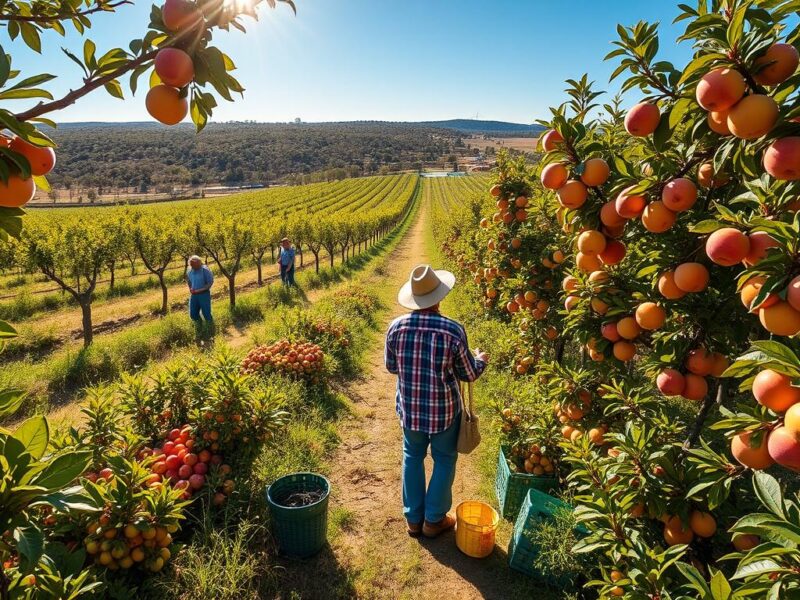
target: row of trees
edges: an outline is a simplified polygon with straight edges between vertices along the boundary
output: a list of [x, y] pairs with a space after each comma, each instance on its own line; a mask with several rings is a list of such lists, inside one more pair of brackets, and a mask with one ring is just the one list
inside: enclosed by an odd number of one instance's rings
[[[800, 372], [798, 266], [800, 149], [797, 2], [717, 1], [681, 6], [678, 20], [686, 23], [684, 36], [696, 50], [683, 70], [658, 58], [658, 27], [647, 23], [618, 28], [619, 39], [609, 57], [621, 61], [613, 76], [627, 75], [622, 90], [638, 92], [640, 103], [623, 112], [619, 98], [603, 106], [603, 117], [597, 118], [599, 94], [586, 77], [569, 82], [567, 103], [553, 109], [541, 145], [546, 154], [540, 169], [501, 157], [491, 201], [461, 215], [469, 223], [450, 226], [446, 248], [476, 283], [480, 302], [492, 317], [507, 323], [514, 350], [506, 358], [509, 371], [520, 376], [535, 372], [526, 398], [500, 398], [506, 409], [502, 428], [508, 437], [561, 463], [561, 473], [577, 505], [576, 515], [589, 532], [573, 550], [596, 555], [599, 569], [593, 575], [601, 597], [790, 598], [800, 591], [797, 512], [781, 490], [797, 491], [796, 474], [800, 467], [800, 393], [795, 385]], [[770, 468], [776, 478], [759, 473]]]

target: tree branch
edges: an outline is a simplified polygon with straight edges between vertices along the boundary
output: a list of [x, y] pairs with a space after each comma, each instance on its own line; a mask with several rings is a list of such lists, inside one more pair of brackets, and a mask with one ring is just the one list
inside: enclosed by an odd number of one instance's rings
[[98, 88], [137, 68], [149, 61], [154, 59], [159, 50], [155, 49], [143, 54], [111, 72], [99, 78], [87, 81], [83, 87], [71, 91], [60, 99], [45, 103], [41, 103], [24, 112], [16, 114], [15, 118], [20, 121], [28, 121], [50, 112], [61, 110], [73, 104], [79, 99]]
[[71, 13], [61, 13], [54, 15], [32, 15], [28, 16], [16, 14], [0, 14], [0, 21], [13, 22], [24, 22], [44, 24], [50, 24], [83, 16], [87, 16], [99, 12], [111, 12], [115, 9], [123, 5], [133, 5], [133, 0], [119, 0], [118, 2], [104, 5], [98, 5], [92, 8]]
[[713, 405], [721, 405], [725, 389], [725, 383], [721, 381], [717, 384], [716, 394], [708, 394], [705, 399], [700, 411], [697, 416], [693, 425], [689, 431], [687, 438], [684, 443], [681, 452], [682, 455], [686, 455], [691, 447], [698, 441], [701, 432], [705, 421]]

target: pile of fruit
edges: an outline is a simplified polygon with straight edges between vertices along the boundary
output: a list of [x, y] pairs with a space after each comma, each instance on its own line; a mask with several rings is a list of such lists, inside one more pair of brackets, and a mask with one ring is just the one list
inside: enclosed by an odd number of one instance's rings
[[547, 475], [551, 475], [555, 472], [555, 468], [553, 460], [545, 454], [538, 444], [534, 444], [526, 445], [516, 445], [511, 450], [511, 458], [508, 460], [510, 469], [514, 472], [522, 472], [538, 476]]
[[258, 346], [252, 349], [243, 360], [242, 365], [243, 372], [250, 374], [262, 372], [267, 373], [278, 373], [297, 379], [304, 379], [315, 384], [319, 383], [324, 369], [324, 353], [318, 344], [302, 341], [291, 342], [285, 339], [269, 345]]
[[172, 534], [178, 530], [177, 524], [166, 524], [155, 523], [140, 515], [129, 521], [117, 518], [107, 510], [98, 519], [87, 526], [84, 544], [87, 554], [92, 557], [95, 563], [110, 570], [127, 569], [134, 567], [141, 567], [153, 572], [159, 572], [172, 555], [169, 547], [172, 542]]
[[[174, 489], [182, 490], [182, 499], [187, 500], [209, 483], [211, 472], [222, 479], [231, 473], [231, 467], [223, 462], [222, 455], [213, 453], [207, 449], [197, 449], [197, 442], [193, 436], [191, 426], [186, 425], [180, 429], [174, 429], [169, 432], [167, 440], [159, 447], [152, 449], [145, 448], [140, 453], [141, 458], [154, 457], [150, 468], [152, 473], [148, 478], [147, 483], [149, 487], [159, 489], [165, 482], [169, 482]], [[234, 482], [226, 478], [221, 485], [222, 491], [215, 492], [214, 504], [222, 504], [234, 488]]]

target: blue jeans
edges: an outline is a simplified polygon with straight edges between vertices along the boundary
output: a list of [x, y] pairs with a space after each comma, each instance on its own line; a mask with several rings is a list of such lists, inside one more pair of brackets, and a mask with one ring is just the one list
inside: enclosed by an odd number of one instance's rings
[[[452, 486], [454, 481], [457, 456], [457, 442], [461, 419], [457, 416], [452, 425], [442, 433], [430, 434], [403, 428], [403, 467], [402, 490], [404, 514], [408, 522], [414, 524], [422, 523], [423, 519], [431, 523], [441, 521], [452, 507]], [[426, 491], [424, 462], [429, 443], [434, 464], [431, 478]]]
[[281, 267], [280, 272], [280, 276], [281, 280], [285, 286], [295, 286], [295, 278], [294, 280], [295, 272], [295, 266], [291, 265], [288, 269]]
[[211, 297], [210, 290], [199, 294], [194, 294], [190, 296], [189, 309], [190, 318], [194, 321], [199, 322], [201, 313], [205, 321], [209, 322], [212, 320], [211, 307]]

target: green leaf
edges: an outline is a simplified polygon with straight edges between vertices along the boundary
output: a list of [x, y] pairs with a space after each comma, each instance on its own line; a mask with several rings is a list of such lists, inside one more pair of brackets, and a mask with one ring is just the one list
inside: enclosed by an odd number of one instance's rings
[[26, 22], [19, 23], [20, 31], [22, 38], [26, 45], [37, 53], [41, 53], [41, 41], [39, 32], [37, 28], [31, 24]]
[[740, 579], [771, 573], [779, 569], [780, 567], [775, 561], [767, 559], [755, 562], [742, 567], [738, 568], [736, 572], [730, 579]]
[[782, 492], [778, 481], [773, 477], [761, 471], [756, 471], [753, 477], [753, 485], [755, 493], [763, 505], [774, 514], [779, 517], [786, 518]]
[[37, 460], [41, 459], [47, 448], [49, 440], [49, 429], [47, 419], [42, 415], [37, 415], [26, 420], [14, 431], [13, 436], [25, 446], [25, 450]]
[[97, 65], [95, 58], [96, 45], [91, 39], [86, 39], [84, 45], [83, 50], [84, 64], [88, 67], [91, 72], [97, 67]]
[[717, 570], [711, 578], [710, 585], [712, 596], [714, 600], [728, 600], [731, 595], [731, 586], [721, 571]]
[[689, 585], [703, 596], [710, 594], [710, 590], [704, 578], [694, 566], [684, 562], [677, 562], [675, 565], [684, 577], [689, 581]]
[[124, 94], [120, 83], [116, 80], [113, 80], [105, 84], [105, 89], [110, 95], [119, 99], [124, 99]]
[[92, 459], [92, 451], [71, 451], [54, 458], [31, 482], [32, 485], [44, 487], [52, 490], [60, 488], [70, 483], [85, 471], [91, 463]]
[[3, 87], [6, 83], [9, 77], [11, 70], [11, 63], [8, 56], [5, 52], [1, 45], [0, 47], [0, 87]]
[[34, 565], [38, 563], [44, 551], [44, 536], [41, 530], [31, 523], [22, 527], [17, 527], [13, 532], [13, 537], [17, 543], [17, 550], [21, 556], [25, 558], [29, 565]]
[[0, 390], [0, 418], [4, 418], [12, 416], [20, 407], [26, 395], [24, 391], [10, 389], [12, 390]]

